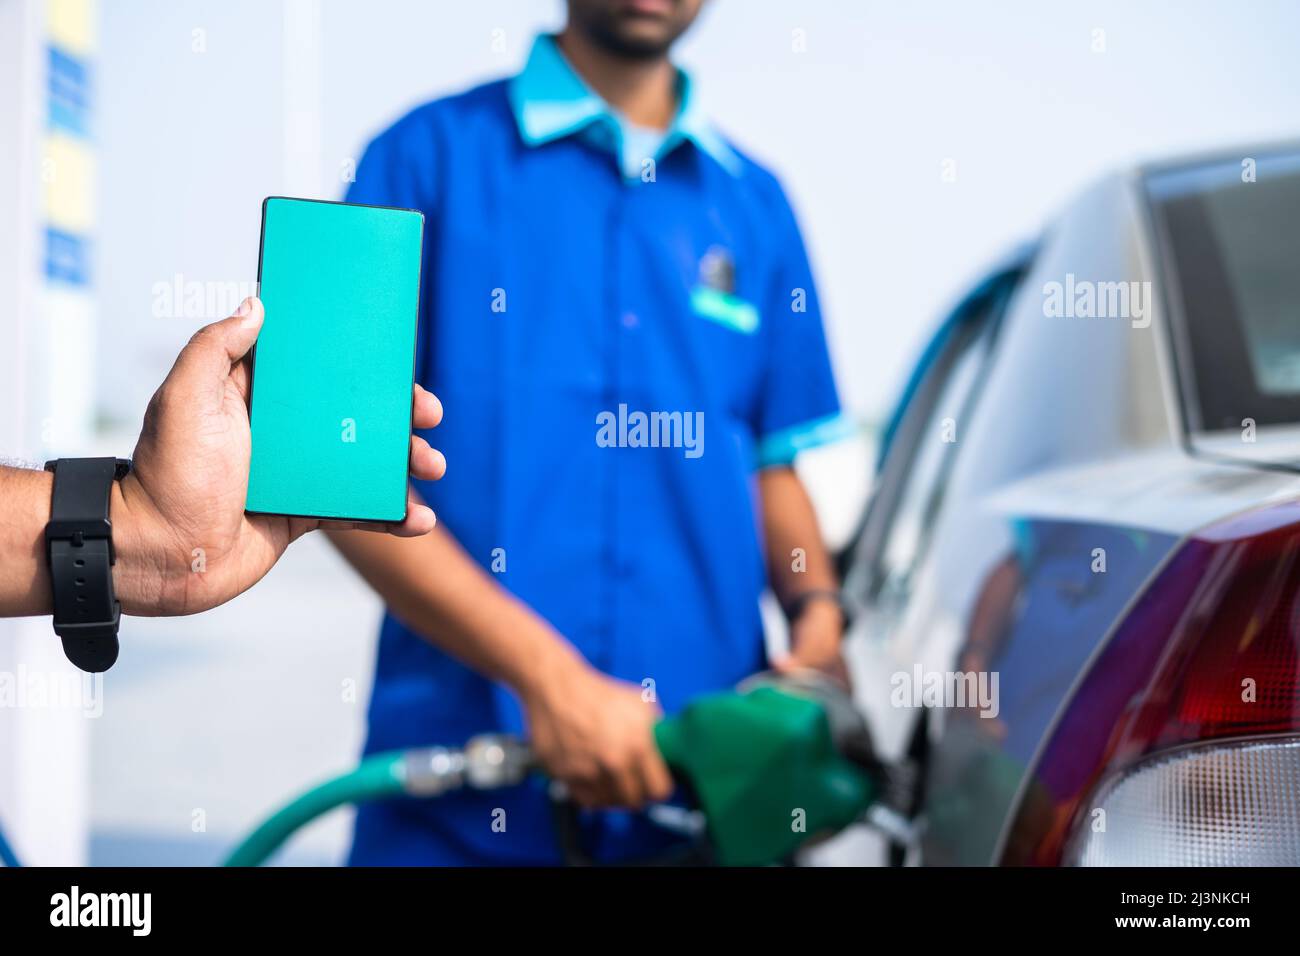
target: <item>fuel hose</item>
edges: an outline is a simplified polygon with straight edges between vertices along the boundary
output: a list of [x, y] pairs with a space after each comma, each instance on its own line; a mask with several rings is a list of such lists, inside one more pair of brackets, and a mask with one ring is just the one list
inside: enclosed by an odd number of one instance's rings
[[315, 818], [341, 805], [357, 803], [398, 795], [404, 792], [405, 769], [404, 754], [400, 752], [378, 754], [364, 759], [353, 771], [332, 778], [309, 790], [270, 816], [240, 844], [226, 860], [225, 865], [233, 867], [257, 866], [271, 856], [292, 834]]
[[226, 866], [257, 866], [267, 860], [296, 831], [317, 817], [345, 804], [359, 804], [396, 796], [433, 797], [465, 787], [483, 790], [514, 785], [521, 782], [534, 768], [534, 756], [526, 744], [506, 735], [488, 734], [474, 737], [462, 748], [433, 747], [380, 753], [367, 757], [353, 770], [330, 779], [310, 789], [273, 814], [235, 849], [225, 862]]

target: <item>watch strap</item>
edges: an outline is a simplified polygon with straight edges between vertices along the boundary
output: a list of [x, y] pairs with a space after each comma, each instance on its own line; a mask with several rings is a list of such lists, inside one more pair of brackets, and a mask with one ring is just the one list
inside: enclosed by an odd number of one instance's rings
[[81, 670], [93, 673], [107, 671], [118, 658], [120, 607], [113, 590], [112, 567], [115, 561], [109, 512], [112, 482], [126, 474], [131, 464], [115, 458], [73, 458], [48, 462], [45, 467], [54, 474], [50, 518], [45, 531], [53, 604], [53, 624], [69, 660]]
[[834, 604], [840, 611], [846, 629], [851, 617], [849, 608], [840, 591], [829, 589], [810, 589], [798, 593], [791, 598], [786, 607], [787, 620], [795, 621], [812, 602], [823, 601]]

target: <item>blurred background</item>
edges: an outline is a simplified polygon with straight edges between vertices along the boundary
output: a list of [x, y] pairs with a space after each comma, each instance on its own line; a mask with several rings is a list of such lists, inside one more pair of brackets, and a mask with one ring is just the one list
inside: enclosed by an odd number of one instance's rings
[[[340, 198], [368, 139], [418, 103], [518, 69], [536, 32], [562, 25], [562, 0], [0, 0], [0, 456], [32, 461], [67, 453], [129, 454], [147, 400], [194, 329], [229, 313], [255, 286], [261, 199], [270, 194]], [[1027, 237], [1094, 175], [1142, 159], [1293, 135], [1300, 110], [1300, 6], [1285, 0], [1147, 0], [1143, 2], [880, 2], [860, 0], [712, 0], [678, 52], [722, 131], [778, 172], [800, 216], [820, 287], [842, 398], [863, 425], [863, 439], [802, 460], [829, 538], [846, 537], [867, 492], [869, 443], [933, 323], [985, 266]], [[213, 863], [264, 812], [305, 784], [352, 763], [360, 748], [379, 604], [323, 540], [301, 540], [262, 585], [223, 608], [190, 620], [124, 622], [122, 661], [76, 705], [0, 695], [0, 818], [19, 852], [34, 863]], [[69, 676], [47, 621], [0, 622], [0, 675], [35, 689]], [[280, 861], [336, 863], [345, 849], [349, 820], [339, 813], [301, 834]]]

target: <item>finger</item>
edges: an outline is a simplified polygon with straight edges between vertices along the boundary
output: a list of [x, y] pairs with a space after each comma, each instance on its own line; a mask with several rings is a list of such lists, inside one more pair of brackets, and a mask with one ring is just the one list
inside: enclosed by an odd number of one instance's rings
[[634, 761], [620, 768], [607, 768], [606, 775], [607, 785], [614, 804], [631, 809], [639, 809], [644, 803], [644, 792], [639, 771], [639, 762]]
[[259, 298], [249, 297], [243, 301], [236, 313], [226, 319], [205, 326], [194, 335], [186, 349], [196, 348], [201, 354], [213, 360], [219, 359], [224, 360], [228, 371], [230, 364], [243, 358], [251, 349], [257, 338], [264, 320], [264, 310]]
[[419, 436], [411, 436], [410, 472], [412, 476], [419, 479], [435, 481], [441, 479], [446, 471], [446, 460], [441, 452], [431, 447], [426, 440]]
[[432, 509], [425, 503], [412, 487], [408, 486], [408, 501], [406, 518], [403, 522], [392, 524], [387, 529], [388, 533], [400, 537], [416, 537], [429, 533], [436, 526], [436, 517]]
[[247, 298], [234, 315], [198, 330], [178, 356], [163, 385], [178, 394], [186, 395], [188, 401], [218, 401], [230, 377], [231, 366], [248, 353], [260, 332], [263, 310], [256, 298]]
[[584, 760], [579, 763], [560, 766], [543, 760], [543, 765], [551, 776], [555, 794], [560, 799], [570, 799], [584, 808], [592, 808], [610, 805], [611, 797], [607, 790], [602, 773], [597, 765]]
[[400, 537], [417, 537], [429, 533], [436, 525], [436, 515], [412, 490], [408, 490], [408, 503], [406, 519], [401, 522], [378, 522], [350, 521], [327, 519], [318, 521], [315, 526], [323, 530], [336, 531], [368, 531], [389, 534]]
[[246, 516], [247, 520], [255, 524], [262, 524], [270, 527], [273, 522], [282, 520], [287, 523], [288, 531], [288, 543], [295, 541], [300, 537], [323, 526], [319, 519], [294, 517], [284, 518], [272, 515], [251, 514]]
[[383, 533], [388, 533], [393, 523], [387, 522], [374, 522], [352, 521], [329, 519], [317, 519], [313, 525], [313, 529], [329, 531], [369, 531]]
[[414, 537], [426, 534], [436, 526], [436, 515], [426, 504], [409, 505], [406, 519], [401, 522], [376, 522], [323, 519], [315, 522], [312, 528], [329, 531], [363, 531], [394, 535], [401, 537]]
[[675, 785], [671, 772], [656, 748], [651, 747], [642, 762], [645, 791], [649, 800], [655, 802], [665, 801], [672, 795]]
[[427, 534], [433, 530], [436, 525], [436, 515], [430, 507], [420, 502], [412, 500], [408, 505], [408, 510], [406, 518], [403, 522], [388, 526], [388, 533], [398, 537], [417, 537]]
[[569, 794], [573, 801], [585, 808], [591, 809], [609, 805], [609, 801], [599, 789], [588, 784], [571, 782], [567, 784]]
[[413, 390], [412, 420], [414, 429], [427, 429], [436, 427], [441, 423], [443, 416], [443, 407], [438, 397], [418, 384], [415, 384]]
[[629, 797], [636, 801], [627, 805], [639, 809], [652, 799], [652, 789], [650, 784], [651, 772], [649, 759], [651, 755], [647, 753], [637, 754], [635, 762], [629, 767], [634, 786], [633, 791]]

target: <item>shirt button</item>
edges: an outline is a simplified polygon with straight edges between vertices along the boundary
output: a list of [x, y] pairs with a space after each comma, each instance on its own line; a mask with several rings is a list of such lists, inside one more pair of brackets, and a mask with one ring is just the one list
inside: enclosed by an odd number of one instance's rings
[[625, 329], [636, 329], [639, 325], [639, 317], [634, 313], [629, 311], [624, 313], [622, 316], [622, 323]]

